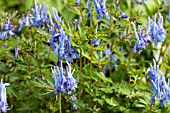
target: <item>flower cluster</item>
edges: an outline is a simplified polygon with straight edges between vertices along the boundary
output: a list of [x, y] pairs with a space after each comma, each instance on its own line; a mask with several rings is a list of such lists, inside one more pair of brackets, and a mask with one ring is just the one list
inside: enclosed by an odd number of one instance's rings
[[[53, 13], [55, 22], [54, 23], [52, 22], [51, 21], [52, 25], [52, 36], [51, 45], [54, 51], [54, 55], [58, 55], [58, 64], [60, 63], [62, 59], [64, 59], [69, 62], [72, 62], [72, 60], [80, 57], [79, 53], [76, 49], [76, 48], [71, 45], [70, 40], [70, 36], [68, 36], [60, 25], [61, 24], [57, 23], [57, 21], [61, 23], [62, 25], [63, 23], [61, 17], [59, 16], [57, 10], [54, 8], [52, 8]], [[78, 26], [77, 29], [78, 31]]]
[[[80, 57], [79, 53], [76, 49], [76, 48], [71, 45], [70, 40], [70, 36], [66, 34], [66, 33], [62, 27], [61, 25], [65, 25], [64, 24], [62, 21], [62, 17], [59, 16], [57, 10], [53, 7], [52, 6], [53, 17], [54, 15], [53, 20], [47, 6], [45, 8], [44, 4], [40, 5], [37, 5], [36, 0], [35, 1], [34, 6], [31, 13], [26, 15], [26, 17], [23, 13], [22, 17], [19, 21], [19, 25], [17, 30], [18, 34], [26, 25], [27, 27], [29, 26], [31, 27], [32, 26], [44, 29], [47, 28], [48, 32], [51, 32], [52, 34], [52, 38], [50, 42], [51, 44], [52, 49], [54, 50], [54, 54], [52, 55], [58, 55], [58, 64], [60, 63], [62, 59], [64, 59], [69, 62], [72, 62], [74, 58], [75, 59]], [[79, 20], [75, 21], [74, 22], [75, 27], [76, 25], [76, 30], [78, 30], [78, 25], [81, 21], [81, 17]], [[10, 32], [9, 32], [10, 34], [12, 33]]]
[[[32, 26], [40, 28], [44, 29], [45, 27], [49, 29], [48, 30], [50, 29], [50, 20], [51, 18], [49, 13], [48, 10], [48, 6], [44, 7], [46, 6], [43, 4], [39, 6], [37, 5], [36, 0], [34, 1], [34, 6], [31, 10], [31, 13], [29, 13], [25, 16], [23, 13], [21, 20], [20, 18], [19, 23], [18, 32], [20, 32], [24, 26], [29, 26], [34, 25]], [[49, 14], [49, 18], [48, 15], [48, 13]]]
[[[70, 95], [72, 94], [72, 90], [73, 92], [77, 87], [77, 82], [73, 77], [74, 70], [72, 71], [71, 72], [71, 67], [69, 63], [67, 61], [66, 71], [64, 71], [63, 66], [61, 61], [61, 66], [59, 67], [57, 67], [57, 72], [55, 67], [53, 68], [51, 68], [53, 76], [54, 76], [55, 83], [54, 88], [54, 94], [62, 93], [66, 93]], [[75, 101], [75, 99], [71, 101], [74, 103]], [[75, 104], [73, 104], [74, 109], [75, 108]], [[74, 98], [76, 98], [75, 96]]]
[[150, 71], [148, 73], [148, 77], [151, 83], [152, 89], [152, 96], [150, 102], [151, 104], [155, 104], [155, 97], [157, 97], [157, 98], [160, 102], [160, 106], [163, 107], [164, 107], [164, 102], [165, 100], [166, 104], [170, 104], [170, 82], [168, 78], [168, 83], [166, 82], [164, 74], [159, 70], [159, 66], [157, 64], [156, 66], [156, 61], [154, 60], [153, 59], [154, 63], [154, 67], [152, 67], [151, 63], [150, 66]]
[[[99, 20], [103, 18], [104, 15], [109, 20], [110, 18], [107, 10], [105, 4], [107, 0], [102, 0], [100, 1], [100, 0], [94, 0], [94, 5], [95, 5], [95, 8], [98, 15], [98, 18]], [[89, 13], [90, 14], [90, 12]], [[88, 9], [89, 9], [89, 8]], [[89, 10], [90, 11], [90, 10]]]
[[136, 49], [137, 50], [139, 54], [143, 48], [144, 49], [148, 44], [148, 42], [150, 42], [154, 43], [155, 46], [159, 45], [158, 44], [158, 42], [163, 43], [165, 38], [166, 38], [166, 32], [163, 26], [163, 18], [159, 12], [159, 18], [157, 23], [156, 14], [155, 15], [154, 20], [150, 19], [150, 17], [148, 17], [149, 22], [148, 23], [148, 27], [147, 25], [146, 31], [139, 26], [138, 28], [138, 32], [137, 34], [136, 28], [134, 23], [132, 21], [131, 23], [133, 26], [135, 36], [136, 40], [136, 41], [135, 45], [133, 49], [133, 53], [136, 53]]
[[0, 109], [2, 112], [6, 112], [7, 110], [8, 104], [7, 103], [6, 90], [5, 86], [9, 86], [11, 84], [7, 83], [3, 83], [3, 81], [1, 78], [0, 89]]
[[14, 36], [14, 33], [12, 29], [13, 29], [13, 26], [10, 22], [10, 20], [8, 16], [7, 19], [8, 22], [4, 24], [5, 23], [1, 23], [0, 28], [0, 32], [1, 30], [0, 35], [0, 39], [2, 39], [3, 40], [8, 38], [8, 34], [11, 38], [13, 34]]

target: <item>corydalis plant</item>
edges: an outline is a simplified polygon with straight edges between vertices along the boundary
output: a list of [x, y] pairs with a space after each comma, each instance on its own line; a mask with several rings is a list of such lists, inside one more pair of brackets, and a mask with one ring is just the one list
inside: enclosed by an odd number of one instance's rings
[[44, 4], [40, 5], [37, 4], [36, 0], [34, 2], [34, 6], [31, 10], [25, 17], [24, 13], [19, 21], [19, 24], [17, 32], [20, 32], [25, 26], [28, 27], [33, 26], [35, 27], [45, 29], [46, 27], [49, 32], [51, 29], [51, 16], [48, 10], [48, 6], [46, 4], [46, 8]]
[[[146, 37], [148, 36], [143, 34], [144, 32], [145, 31], [139, 30], [140, 37], [138, 34], [136, 30], [136, 27], [134, 23], [132, 21], [131, 23], [132, 25], [134, 30], [134, 34], [136, 39], [136, 42], [132, 52], [135, 53], [136, 53], [137, 50], [139, 54], [143, 48], [144, 49], [146, 46], [147, 45], [148, 45], [147, 41], [149, 40], [149, 37]], [[140, 27], [138, 28], [140, 29]]]
[[45, 4], [43, 4], [39, 6], [37, 5], [36, 0], [35, 1], [34, 8], [32, 8], [32, 14], [30, 18], [31, 18], [31, 22], [35, 27], [39, 27], [43, 24], [41, 23], [46, 23], [47, 26], [49, 21], [49, 20], [47, 16], [48, 9], [47, 5], [45, 9], [44, 5]]
[[[61, 17], [59, 17], [57, 10], [54, 8], [52, 8], [55, 22], [53, 23], [52, 24], [52, 36], [51, 45], [54, 51], [54, 55], [58, 55], [58, 62], [56, 63], [60, 64], [61, 60], [64, 59], [69, 62], [72, 62], [74, 58], [75, 59], [80, 57], [79, 53], [71, 44], [70, 40], [70, 36], [66, 34], [66, 33], [63, 29], [61, 25], [58, 23], [56, 22], [60, 22], [63, 26], [65, 24], [62, 21]], [[78, 26], [76, 23], [76, 27], [78, 31]]]
[[[77, 82], [73, 77], [74, 69], [72, 72], [70, 64], [67, 61], [66, 72], [63, 68], [62, 62], [61, 61], [61, 65], [59, 68], [58, 66], [55, 68], [56, 67], [52, 68], [51, 68], [53, 76], [55, 81], [54, 88], [54, 94], [63, 93], [63, 94], [66, 93], [69, 95], [71, 95], [74, 90], [75, 92], [75, 90], [77, 87]], [[75, 104], [76, 100], [77, 101], [75, 94], [71, 99], [72, 103], [74, 109], [78, 109], [77, 108]], [[56, 70], [57, 67], [57, 72]]]
[[154, 65], [153, 67], [150, 63], [150, 71], [148, 73], [147, 78], [150, 80], [152, 89], [152, 96], [150, 102], [152, 105], [155, 104], [155, 100], [156, 96], [157, 98], [160, 102], [160, 106], [163, 107], [164, 107], [164, 102], [165, 100], [166, 104], [170, 104], [170, 81], [168, 78], [168, 83], [166, 82], [164, 74], [159, 70], [159, 65], [156, 65], [156, 61], [154, 60], [153, 59]]
[[166, 31], [163, 26], [163, 18], [159, 12], [159, 16], [158, 23], [156, 22], [157, 18], [156, 20], [156, 13], [154, 19], [155, 20], [150, 19], [150, 17], [148, 17], [148, 25], [146, 29], [146, 31], [139, 26], [138, 27], [138, 32], [137, 32], [135, 24], [132, 21], [131, 23], [133, 27], [134, 31], [134, 36], [135, 34], [136, 41], [135, 45], [133, 49], [133, 53], [136, 53], [137, 50], [139, 54], [148, 44], [148, 42], [150, 42], [154, 43], [155, 46], [159, 45], [158, 44], [158, 42], [163, 43], [166, 37]]
[[[77, 87], [77, 82], [73, 77], [74, 70], [72, 71], [71, 72], [71, 67], [69, 63], [67, 62], [66, 62], [67, 64], [66, 71], [64, 71], [63, 66], [61, 61], [61, 65], [59, 68], [58, 66], [55, 68], [56, 67], [52, 68], [51, 67], [52, 73], [53, 75], [55, 80], [54, 91], [55, 94], [62, 93], [66, 93], [67, 91], [67, 94], [72, 94], [72, 90], [73, 92]], [[57, 67], [57, 72], [56, 70]]]
[[4, 86], [8, 86], [11, 84], [7, 83], [3, 83], [3, 79], [1, 79], [0, 88], [0, 109], [2, 112], [6, 112], [7, 110], [8, 105], [7, 101], [6, 92], [6, 87]]
[[152, 41], [155, 45], [156, 47], [158, 45], [158, 41], [159, 42], [163, 43], [166, 37], [166, 33], [167, 35], [166, 31], [163, 26], [163, 17], [159, 12], [159, 16], [158, 21], [157, 23], [156, 14], [155, 15], [154, 20], [150, 19], [150, 18], [149, 16], [149, 21], [148, 25], [151, 25], [147, 27], [150, 27], [150, 31], [149, 34], [151, 35]]

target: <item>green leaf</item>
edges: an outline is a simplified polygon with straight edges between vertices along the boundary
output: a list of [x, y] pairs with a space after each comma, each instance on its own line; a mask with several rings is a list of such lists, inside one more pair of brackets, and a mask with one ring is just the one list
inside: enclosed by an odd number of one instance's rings
[[112, 79], [110, 78], [105, 77], [104, 73], [102, 72], [94, 72], [95, 76], [96, 75], [106, 83], [106, 82], [113, 83]]
[[110, 100], [110, 98], [106, 98], [105, 100], [109, 105], [114, 106], [118, 106], [119, 105], [117, 101], [112, 97]]

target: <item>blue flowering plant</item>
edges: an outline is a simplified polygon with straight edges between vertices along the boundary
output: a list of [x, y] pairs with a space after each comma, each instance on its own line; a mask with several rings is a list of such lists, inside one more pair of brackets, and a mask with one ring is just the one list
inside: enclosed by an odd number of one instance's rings
[[9, 0], [0, 0], [1, 9], [0, 16], [0, 76], [1, 80], [0, 85], [0, 112], [23, 113], [27, 112], [30, 113], [91, 113], [123, 113], [157, 112], [170, 113], [170, 56], [169, 52], [170, 32], [170, 15], [169, 2], [165, 0], [74, 0], [49, 0], [45, 1], [37, 0], [32, 1], [28, 0], [13, 1]]

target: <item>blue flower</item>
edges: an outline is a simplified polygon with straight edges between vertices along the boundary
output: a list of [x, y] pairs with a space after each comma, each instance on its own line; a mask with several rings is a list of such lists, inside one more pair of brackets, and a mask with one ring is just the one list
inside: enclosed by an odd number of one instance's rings
[[60, 92], [59, 89], [60, 86], [58, 74], [57, 73], [55, 68], [54, 66], [54, 70], [51, 66], [52, 73], [55, 81], [54, 86], [54, 94], [58, 94]]
[[[34, 2], [34, 8], [32, 8], [32, 16], [30, 18], [31, 23], [36, 27], [41, 27], [43, 24], [44, 22], [48, 28], [48, 30], [50, 26], [47, 24], [52, 21], [48, 18], [47, 13], [49, 14], [48, 10], [48, 6], [46, 4], [46, 8], [44, 8], [44, 4], [43, 4], [39, 6], [37, 5], [36, 0]], [[44, 29], [44, 26], [41, 28]]]
[[155, 95], [153, 94], [151, 98], [150, 102], [153, 106], [155, 103]]
[[100, 43], [98, 39], [99, 38], [93, 38], [92, 41], [94, 47], [98, 47]]
[[[148, 73], [149, 78], [148, 76], [148, 78], [151, 82], [152, 90], [152, 94], [151, 101], [150, 99], [151, 104], [155, 104], [155, 95], [160, 102], [160, 106], [163, 107], [164, 107], [164, 101], [168, 104], [170, 104], [170, 94], [169, 79], [168, 81], [168, 85], [166, 82], [164, 74], [159, 70], [159, 66], [155, 64], [157, 63], [155, 62], [157, 61], [153, 60], [154, 62], [154, 67], [152, 67], [151, 65], [150, 70]], [[161, 75], [158, 74], [160, 73]]]
[[52, 6], [53, 17], [54, 15], [54, 20], [57, 21], [62, 22], [62, 17], [59, 16], [57, 10], [53, 7]]
[[80, 6], [80, 0], [76, 0], [76, 5]]
[[163, 108], [164, 106], [164, 101], [162, 100], [160, 100], [160, 107]]
[[28, 26], [30, 26], [30, 21], [31, 23], [29, 15], [27, 14], [26, 18], [24, 14], [22, 14], [22, 18], [20, 19], [19, 20], [19, 24], [18, 31], [16, 32], [20, 32], [23, 28], [23, 27]]
[[73, 90], [75, 90], [77, 87], [77, 81], [72, 77], [74, 76], [72, 76], [75, 70], [74, 69], [71, 73], [71, 67], [69, 63], [67, 62], [66, 62], [68, 66], [66, 68], [66, 74], [67, 86], [68, 94], [71, 94]]
[[88, 19], [92, 19], [91, 8], [90, 4], [90, 0], [88, 0], [88, 5], [87, 3], [88, 7]]
[[140, 0], [136, 0], [137, 3], [141, 5], [142, 5], [142, 1]]
[[17, 59], [18, 53], [18, 46], [16, 47], [15, 48], [14, 58]]
[[7, 83], [4, 84], [2, 79], [1, 78], [0, 89], [0, 109], [2, 112], [6, 112], [7, 110], [8, 105], [7, 102], [6, 91], [6, 87], [4, 86], [8, 86], [11, 84]]
[[10, 23], [10, 21], [9, 17], [7, 17], [8, 23], [4, 24], [4, 26], [1, 26], [1, 30], [3, 30], [3, 32], [0, 32], [0, 39], [7, 39], [8, 37], [9, 34], [11, 38], [13, 34], [14, 36], [14, 32], [12, 30], [13, 25]]
[[[111, 53], [111, 49], [109, 47], [108, 49], [103, 51], [105, 52], [107, 58], [109, 58]], [[111, 59], [116, 62], [117, 60], [117, 58], [113, 55], [112, 54]]]
[[41, 10], [39, 5], [38, 7], [36, 0], [34, 0], [34, 8], [32, 8], [32, 12], [33, 14], [31, 18], [31, 21], [34, 26], [37, 27], [41, 26], [41, 19], [40, 10]]
[[69, 62], [72, 62], [72, 59], [75, 59], [80, 57], [80, 55], [78, 51], [77, 51], [75, 47], [72, 46], [70, 42], [70, 38], [65, 32], [61, 26], [60, 29], [55, 30], [53, 26], [52, 32], [52, 36], [51, 45], [54, 51], [54, 55], [53, 53], [54, 57], [56, 55], [58, 55], [58, 64], [60, 63], [62, 59], [64, 59]]
[[[140, 30], [139, 33], [140, 33], [140, 38], [136, 30], [135, 24], [133, 22], [130, 23], [132, 24], [134, 31], [134, 35], [135, 35], [136, 41], [135, 45], [132, 51], [133, 53], [136, 53], [137, 50], [139, 54], [143, 48], [144, 49], [146, 46], [147, 45], [147, 39], [145, 39], [145, 37], [142, 35], [141, 30], [139, 29]], [[139, 28], [140, 28], [140, 27]]]
[[141, 5], [144, 3], [145, 4], [146, 4], [146, 0], [136, 0], [136, 4], [137, 3]]
[[66, 82], [66, 78], [64, 74], [62, 62], [61, 63], [60, 69], [58, 66], [57, 68], [60, 79], [60, 91], [61, 93], [65, 93], [66, 91], [66, 86], [65, 85], [67, 81]]
[[55, 83], [54, 86], [54, 92], [55, 94], [62, 93], [66, 93], [66, 90], [69, 95], [70, 95], [74, 89], [75, 90], [77, 87], [77, 82], [73, 77], [74, 70], [72, 71], [71, 72], [71, 67], [69, 63], [67, 62], [66, 61], [67, 65], [66, 68], [66, 72], [64, 72], [63, 66], [61, 61], [60, 67], [56, 67], [57, 69], [57, 73], [55, 67], [53, 68], [55, 69], [51, 68], [53, 76], [54, 76]]
[[77, 109], [77, 107], [75, 103], [73, 102], [72, 101], [72, 105], [75, 110]]
[[100, 0], [102, 1], [96, 0], [94, 0], [94, 3], [96, 11], [98, 15], [98, 18], [99, 20], [103, 18], [104, 15], [109, 21], [110, 18], [107, 10], [105, 5], [106, 1], [107, 0]]
[[4, 48], [7, 48], [7, 44], [5, 42], [4, 44]]
[[128, 15], [123, 12], [122, 11], [120, 8], [121, 7], [118, 7], [118, 11], [121, 13], [119, 17], [120, 18], [128, 18]]
[[81, 16], [79, 20], [75, 19], [73, 22], [74, 26], [76, 27], [76, 31], [78, 31], [78, 26], [82, 20], [82, 18]]
[[[77, 107], [75, 103], [76, 101], [77, 103], [77, 100], [76, 95], [70, 95], [72, 94], [72, 90], [73, 92], [77, 87], [77, 82], [73, 77], [74, 69], [72, 72], [71, 67], [71, 65], [67, 62], [66, 70], [65, 72], [63, 68], [62, 61], [59, 68], [58, 66], [55, 68], [56, 67], [52, 68], [51, 68], [53, 76], [55, 81], [54, 86], [54, 94], [63, 93], [67, 93], [67, 94], [72, 96], [68, 99], [72, 101], [72, 105], [74, 109], [77, 109]], [[57, 72], [56, 70], [57, 67]]]
[[72, 105], [74, 109], [77, 109], [77, 107], [75, 103], [76, 101], [77, 103], [77, 99], [75, 94], [73, 95], [68, 99], [72, 101]]
[[165, 38], [166, 38], [166, 33], [167, 35], [166, 31], [163, 26], [163, 18], [159, 12], [159, 14], [158, 25], [156, 22], [157, 18], [156, 20], [156, 13], [154, 19], [155, 20], [150, 20], [150, 17], [149, 20], [149, 24], [151, 24], [150, 28], [151, 30], [150, 29], [150, 33], [152, 40], [152, 41], [155, 45], [156, 47], [158, 45], [158, 41], [159, 42], [163, 43]]
[[169, 11], [168, 16], [168, 20], [170, 23], [170, 8]]
[[67, 92], [66, 91], [66, 85], [65, 87], [66, 82], [66, 79], [64, 75], [63, 69], [62, 62], [61, 63], [60, 69], [58, 66], [57, 69], [57, 73], [55, 67], [53, 68], [55, 69], [51, 68], [53, 76], [54, 76], [55, 83], [54, 86], [54, 94], [63, 93]]

